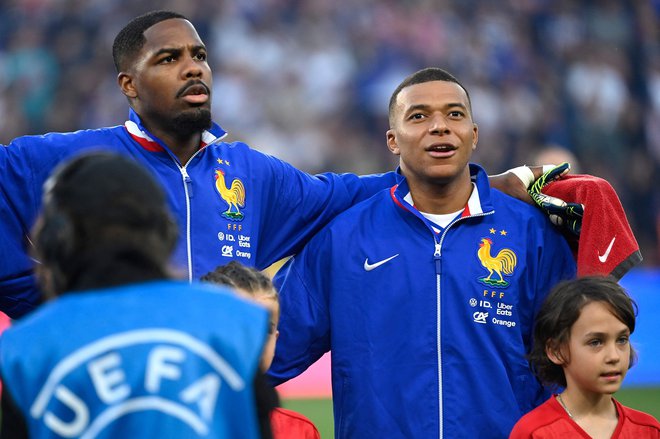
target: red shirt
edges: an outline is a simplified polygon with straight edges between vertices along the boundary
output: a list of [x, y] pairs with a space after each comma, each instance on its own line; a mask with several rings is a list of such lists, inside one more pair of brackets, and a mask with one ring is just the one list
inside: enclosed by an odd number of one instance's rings
[[[591, 438], [581, 427], [570, 418], [554, 395], [540, 406], [523, 416], [515, 425], [508, 439], [528, 439]], [[610, 439], [660, 439], [660, 423], [651, 415], [621, 405], [618, 401], [614, 400], [618, 414], [618, 423]]]
[[314, 424], [307, 418], [300, 414], [290, 410], [278, 407], [273, 410], [270, 415], [271, 427], [274, 439], [320, 439], [320, 435]]

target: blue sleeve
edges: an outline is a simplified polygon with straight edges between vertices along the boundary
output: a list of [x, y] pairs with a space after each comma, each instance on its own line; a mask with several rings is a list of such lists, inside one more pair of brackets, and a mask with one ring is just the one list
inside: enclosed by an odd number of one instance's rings
[[[0, 169], [2, 169], [0, 182], [0, 309], [12, 318], [18, 318], [32, 310], [39, 302], [40, 295], [37, 289], [33, 272], [33, 262], [28, 256], [28, 235], [41, 205], [41, 186], [52, 167], [40, 163], [35, 169], [33, 165], [29, 141], [36, 140], [36, 146], [40, 146], [39, 137], [21, 137], [6, 146], [0, 146]], [[48, 160], [51, 151], [44, 147], [44, 163]]]
[[577, 273], [577, 266], [572, 252], [567, 241], [556, 226], [551, 225], [547, 218], [543, 218], [546, 222], [545, 227], [538, 228], [544, 233], [542, 239], [542, 251], [539, 259], [537, 277], [538, 281], [537, 285], [535, 309], [535, 315], [540, 309], [543, 302], [552, 288], [557, 284], [562, 281], [575, 278]]
[[277, 341], [275, 356], [268, 374], [271, 384], [277, 385], [297, 376], [303, 372], [323, 355], [330, 350], [330, 319], [327, 294], [331, 286], [326, 277], [330, 275], [328, 268], [324, 269], [322, 261], [326, 261], [327, 253], [319, 251], [329, 249], [323, 233], [313, 239], [301, 253], [288, 261], [275, 277], [274, 282], [280, 293], [281, 315], [278, 327], [280, 333]]
[[54, 168], [65, 158], [73, 154], [84, 146], [84, 139], [74, 133], [53, 133], [40, 136], [25, 136], [17, 138], [8, 145], [0, 145], [0, 232], [0, 309], [12, 318], [17, 318], [32, 310], [39, 303], [40, 295], [36, 286], [33, 271], [33, 263], [28, 255], [29, 237], [30, 230], [41, 208], [42, 186]]
[[261, 202], [264, 207], [260, 221], [260, 241], [257, 253], [256, 267], [264, 268], [277, 261], [300, 251], [313, 235], [340, 213], [357, 203], [371, 197], [377, 192], [395, 185], [400, 178], [399, 174], [392, 172], [363, 176], [351, 174], [340, 174], [326, 173], [313, 176], [298, 170], [292, 166], [274, 157], [267, 156], [267, 171], [264, 175], [266, 187]]
[[0, 193], [0, 310], [12, 318], [18, 318], [34, 309], [40, 300], [40, 295], [37, 289], [33, 269], [33, 264], [27, 253], [27, 231], [16, 213], [10, 206], [3, 192]]
[[576, 263], [571, 250], [567, 241], [556, 226], [552, 225], [544, 214], [540, 214], [537, 221], [530, 223], [534, 230], [536, 254], [531, 255], [532, 260], [530, 263], [534, 265], [534, 284], [529, 291], [532, 296], [527, 299], [530, 305], [528, 312], [530, 313], [529, 320], [530, 326], [525, 329], [525, 344], [528, 351], [531, 347], [533, 330], [536, 316], [545, 299], [553, 287], [562, 281], [576, 278], [577, 268]]

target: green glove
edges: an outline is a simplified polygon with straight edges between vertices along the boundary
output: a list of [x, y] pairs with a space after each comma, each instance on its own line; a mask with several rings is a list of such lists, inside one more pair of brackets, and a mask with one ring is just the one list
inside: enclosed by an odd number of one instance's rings
[[531, 185], [527, 192], [538, 206], [548, 214], [549, 218], [552, 223], [565, 229], [574, 235], [578, 236], [580, 235], [582, 219], [584, 212], [584, 205], [577, 203], [568, 203], [563, 200], [542, 193], [542, 189], [550, 183], [559, 179], [570, 171], [570, 164], [565, 162], [547, 171]]

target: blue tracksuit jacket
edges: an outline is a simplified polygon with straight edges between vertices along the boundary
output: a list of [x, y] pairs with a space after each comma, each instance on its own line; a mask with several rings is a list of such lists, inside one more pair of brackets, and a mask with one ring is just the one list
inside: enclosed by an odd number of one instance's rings
[[260, 438], [257, 420], [254, 381], [268, 328], [268, 313], [263, 309], [215, 286], [179, 281], [156, 281], [105, 289], [70, 293], [44, 305], [6, 330], [0, 340], [0, 365], [3, 382], [24, 417], [31, 438], [91, 437], [104, 438]]
[[444, 229], [434, 225], [403, 199], [408, 192], [406, 181], [344, 212], [325, 228], [278, 274], [277, 282], [281, 284], [281, 321], [275, 359], [269, 373], [273, 382], [279, 383], [298, 375], [327, 351], [332, 351], [332, 382], [336, 437], [341, 438], [506, 438], [517, 419], [548, 397], [532, 374], [524, 357], [530, 346], [535, 314], [549, 290], [557, 281], [575, 276], [575, 262], [566, 242], [541, 211], [489, 187], [485, 172], [474, 164], [470, 167], [475, 188], [464, 212]]
[[[197, 279], [218, 266], [233, 260], [261, 269], [299, 250], [310, 237], [337, 214], [352, 205], [395, 183], [396, 174], [390, 173], [380, 176], [358, 177], [351, 174], [326, 174], [311, 176], [271, 156], [258, 152], [239, 142], [230, 143], [222, 142], [225, 132], [216, 125], [203, 135], [202, 149], [183, 165], [164, 144], [145, 130], [137, 114], [131, 110], [126, 125], [74, 132], [20, 137], [7, 146], [0, 147], [0, 309], [13, 317], [18, 317], [33, 308], [39, 300], [32, 273], [33, 262], [26, 256], [27, 235], [40, 209], [43, 183], [55, 166], [61, 161], [86, 149], [103, 149], [129, 155], [152, 171], [165, 189], [167, 198], [179, 226], [180, 238], [172, 262], [188, 280]], [[97, 178], [114, 178], [110, 175], [101, 175]]]

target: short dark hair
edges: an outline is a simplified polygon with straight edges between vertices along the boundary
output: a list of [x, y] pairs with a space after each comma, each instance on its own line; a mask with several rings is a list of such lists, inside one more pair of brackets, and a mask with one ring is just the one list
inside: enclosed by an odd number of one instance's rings
[[[565, 281], [554, 287], [544, 302], [537, 316], [532, 349], [528, 356], [532, 369], [543, 383], [552, 387], [565, 387], [567, 383], [562, 366], [553, 363], [546, 354], [546, 347], [549, 346], [561, 355], [560, 348], [567, 345], [569, 341], [571, 328], [578, 319], [584, 306], [593, 302], [601, 302], [607, 305], [615, 316], [629, 328], [631, 335], [634, 331], [637, 312], [637, 305], [626, 292], [613, 278], [604, 276], [586, 276], [581, 278]], [[630, 350], [630, 367], [636, 362], [636, 354], [631, 345]], [[570, 361], [569, 357], [563, 360]]]
[[240, 289], [251, 294], [265, 290], [275, 290], [271, 279], [263, 273], [255, 268], [246, 266], [236, 261], [232, 261], [227, 264], [219, 266], [212, 271], [206, 274], [200, 278], [201, 281], [210, 282], [220, 285], [224, 285]]
[[170, 19], [177, 18], [189, 20], [181, 14], [170, 11], [159, 10], [149, 12], [132, 19], [117, 35], [114, 41], [112, 49], [114, 65], [118, 73], [125, 70], [128, 62], [132, 61], [142, 48], [146, 40], [144, 36], [145, 31], [154, 25], [162, 21]]
[[408, 76], [399, 84], [390, 97], [388, 109], [389, 115], [390, 126], [393, 126], [393, 111], [395, 107], [397, 98], [400, 92], [405, 88], [412, 85], [434, 81], [439, 81], [452, 82], [457, 84], [465, 91], [468, 101], [468, 110], [472, 113], [470, 96], [466, 88], [450, 73], [440, 68], [434, 67], [429, 67], [420, 70]]

